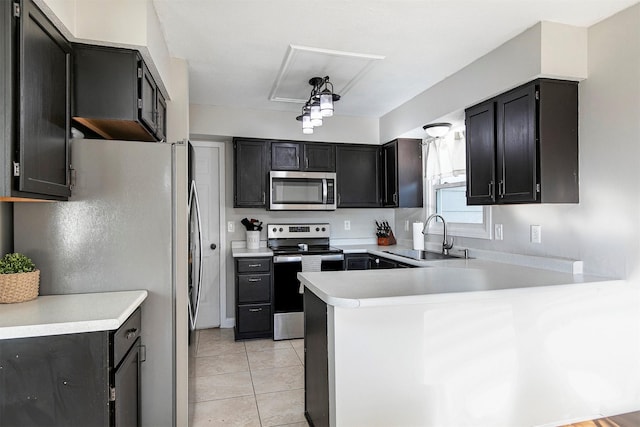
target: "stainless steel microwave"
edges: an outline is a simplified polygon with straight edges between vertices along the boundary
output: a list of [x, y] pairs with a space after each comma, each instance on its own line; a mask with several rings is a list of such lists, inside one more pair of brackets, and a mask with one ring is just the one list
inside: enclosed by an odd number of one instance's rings
[[336, 203], [336, 173], [330, 172], [309, 172], [287, 171], [271, 171], [269, 180], [270, 192], [270, 210], [335, 210], [337, 206]]

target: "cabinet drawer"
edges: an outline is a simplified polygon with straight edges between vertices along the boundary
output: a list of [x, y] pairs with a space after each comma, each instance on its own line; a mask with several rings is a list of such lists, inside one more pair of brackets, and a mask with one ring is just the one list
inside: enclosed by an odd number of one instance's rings
[[270, 274], [256, 274], [252, 275], [238, 275], [238, 303], [244, 303], [265, 302], [270, 301], [270, 288], [271, 278]]
[[271, 258], [261, 258], [259, 259], [242, 259], [237, 261], [237, 273], [267, 272], [271, 271], [270, 270]]
[[114, 358], [112, 366], [117, 367], [122, 359], [141, 334], [141, 310], [139, 307], [125, 322], [114, 334], [113, 339]]
[[238, 333], [242, 334], [246, 333], [265, 332], [269, 332], [271, 329], [272, 319], [271, 304], [256, 304], [254, 305], [246, 305], [238, 307], [238, 314], [237, 323]]

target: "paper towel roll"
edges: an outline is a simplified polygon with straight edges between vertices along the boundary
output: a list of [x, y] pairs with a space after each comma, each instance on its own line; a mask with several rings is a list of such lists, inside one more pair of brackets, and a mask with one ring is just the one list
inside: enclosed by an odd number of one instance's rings
[[424, 241], [424, 236], [422, 233], [424, 226], [424, 222], [413, 222], [413, 250], [424, 250], [425, 246]]

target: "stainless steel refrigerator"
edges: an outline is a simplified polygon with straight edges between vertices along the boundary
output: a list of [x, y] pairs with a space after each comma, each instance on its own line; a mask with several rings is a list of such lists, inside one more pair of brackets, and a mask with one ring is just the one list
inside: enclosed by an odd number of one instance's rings
[[146, 359], [141, 366], [142, 383], [141, 422], [143, 426], [185, 426], [188, 422], [188, 307], [189, 301], [188, 266], [188, 187], [187, 146], [180, 144], [75, 139], [71, 144], [71, 157], [75, 178], [72, 196], [68, 202], [42, 203], [14, 203], [14, 249], [30, 256], [41, 271], [41, 294], [63, 294], [148, 289], [149, 295], [142, 307], [142, 337], [146, 350]]

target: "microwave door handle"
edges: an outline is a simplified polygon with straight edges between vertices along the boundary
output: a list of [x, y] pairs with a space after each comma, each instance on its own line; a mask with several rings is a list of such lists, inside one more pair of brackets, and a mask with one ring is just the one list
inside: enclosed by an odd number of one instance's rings
[[328, 191], [327, 180], [328, 179], [324, 178], [322, 179], [323, 187], [323, 201], [322, 199], [323, 204], [327, 204]]

